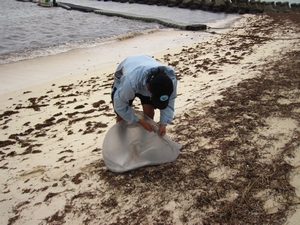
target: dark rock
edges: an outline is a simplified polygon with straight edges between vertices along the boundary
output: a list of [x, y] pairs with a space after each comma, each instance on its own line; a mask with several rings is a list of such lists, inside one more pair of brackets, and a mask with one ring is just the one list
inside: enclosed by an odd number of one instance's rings
[[277, 13], [277, 10], [275, 8], [274, 2], [266, 2], [265, 7], [263, 12], [268, 14], [273, 13]]
[[225, 0], [215, 0], [214, 4], [212, 8], [212, 11], [215, 12], [224, 12], [225, 10]]
[[183, 0], [181, 4], [179, 4], [179, 8], [190, 8], [191, 4], [192, 4], [192, 0]]
[[185, 29], [188, 30], [196, 31], [199, 30], [206, 30], [207, 29], [207, 25], [203, 24], [195, 24], [191, 25], [187, 25]]
[[192, 1], [190, 5], [190, 9], [194, 10], [199, 9], [201, 9], [202, 5], [202, 0], [192, 0]]
[[249, 13], [253, 13], [254, 14], [259, 13], [263, 13], [263, 9], [259, 6], [257, 1], [253, 0], [251, 0], [249, 4]]
[[203, 0], [201, 9], [207, 11], [212, 11], [214, 4], [215, 3], [211, 0]]

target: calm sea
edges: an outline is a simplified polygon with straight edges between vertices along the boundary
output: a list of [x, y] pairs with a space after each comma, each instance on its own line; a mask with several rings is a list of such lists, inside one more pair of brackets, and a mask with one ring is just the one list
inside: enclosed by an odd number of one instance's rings
[[[28, 2], [21, 2], [14, 0], [1, 0], [0, 15], [0, 64], [2, 64], [36, 57], [56, 54], [74, 49], [101, 45], [110, 42], [116, 41], [121, 37], [130, 34], [146, 33], [150, 31], [162, 29], [168, 29], [156, 23], [148, 23], [139, 21], [123, 19], [118, 17], [108, 17], [93, 13], [85, 13], [73, 10], [66, 10], [60, 7], [54, 7], [50, 8], [38, 6], [36, 3]], [[108, 10], [114, 11], [118, 11], [168, 19], [178, 22], [190, 24], [191, 23], [206, 23], [225, 19], [229, 15], [223, 14], [217, 14], [200, 11], [193, 11], [186, 9], [173, 8], [143, 5], [139, 4], [124, 4], [112, 2], [104, 2], [93, 0], [63, 0], [66, 2]]]
[[[36, 57], [56, 54], [74, 49], [101, 45], [107, 43], [119, 40], [120, 37], [132, 34], [146, 33], [150, 31], [162, 29], [169, 29], [158, 24], [124, 19], [117, 17], [108, 17], [93, 13], [85, 13], [73, 10], [68, 10], [58, 7], [47, 8], [39, 6], [35, 3], [27, 2], [21, 2], [14, 0], [1, 0], [0, 15], [0, 64], [2, 64]], [[108, 2], [93, 0], [63, 0], [65, 2], [107, 10], [131, 13], [141, 15], [166, 19], [181, 23], [190, 24], [200, 23], [205, 24], [224, 20], [237, 15], [230, 15], [223, 13], [212, 13], [199, 10], [194, 10], [175, 8], [171, 8], [163, 6], [151, 6], [139, 4]]]

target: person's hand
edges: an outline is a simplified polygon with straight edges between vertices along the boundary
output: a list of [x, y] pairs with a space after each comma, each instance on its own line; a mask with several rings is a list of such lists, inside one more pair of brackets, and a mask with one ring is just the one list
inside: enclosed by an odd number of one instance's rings
[[159, 126], [158, 134], [160, 137], [166, 134], [166, 126], [162, 124]]
[[153, 125], [148, 122], [149, 121], [139, 119], [138, 123], [142, 126], [145, 127], [143, 128], [150, 132], [154, 131], [153, 130]]

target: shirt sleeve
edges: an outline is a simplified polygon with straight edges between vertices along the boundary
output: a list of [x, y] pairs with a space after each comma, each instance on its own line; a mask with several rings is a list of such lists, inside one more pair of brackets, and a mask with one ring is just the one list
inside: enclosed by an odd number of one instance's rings
[[171, 122], [174, 116], [174, 110], [175, 100], [177, 96], [177, 81], [176, 78], [173, 82], [174, 88], [173, 92], [170, 97], [169, 103], [167, 108], [163, 110], [160, 110], [160, 124], [166, 125]]
[[138, 122], [138, 118], [134, 113], [132, 109], [129, 105], [129, 101], [135, 98], [135, 92], [131, 84], [129, 79], [124, 76], [121, 78], [121, 82], [114, 95], [114, 109], [119, 116], [124, 120], [128, 122]]

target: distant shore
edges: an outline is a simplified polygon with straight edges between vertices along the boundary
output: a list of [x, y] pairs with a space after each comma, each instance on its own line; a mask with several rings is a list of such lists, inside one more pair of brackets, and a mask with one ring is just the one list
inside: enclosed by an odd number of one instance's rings
[[[115, 0], [115, 2], [127, 3], [134, 4], [142, 4], [162, 6], [175, 7], [184, 8], [194, 10], [200, 10], [213, 12], [218, 13], [222, 12], [229, 13], [234, 13], [243, 14], [248, 13], [252, 14], [263, 13], [269, 14], [270, 13], [277, 13], [300, 12], [300, 5], [296, 3], [291, 3], [291, 4], [287, 1], [282, 2], [280, 1], [275, 2], [271, 1], [270, 2], [266, 1], [260, 2], [262, 1], [239, 0], [234, 2], [225, 0], [214, 1], [200, 1], [184, 0], [180, 1], [174, 0], [164, 0], [160, 1], [154, 0]], [[85, 12], [91, 12], [98, 9], [91, 7], [82, 7], [81, 5], [67, 4], [61, 3], [53, 0], [53, 5], [62, 7], [69, 10], [73, 9]]]

